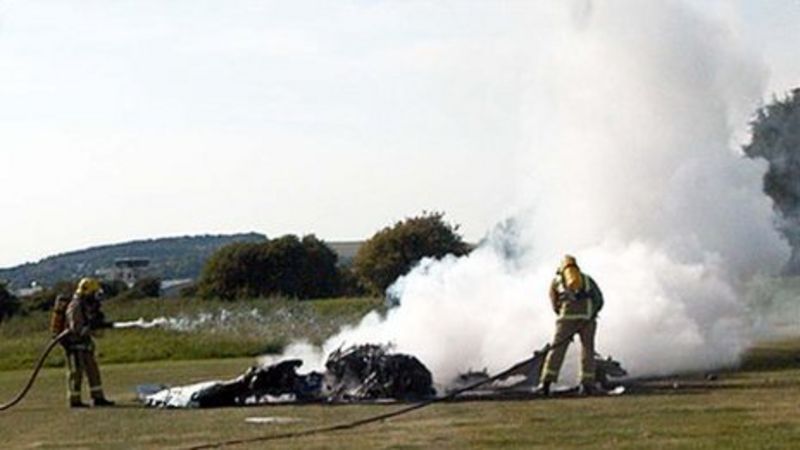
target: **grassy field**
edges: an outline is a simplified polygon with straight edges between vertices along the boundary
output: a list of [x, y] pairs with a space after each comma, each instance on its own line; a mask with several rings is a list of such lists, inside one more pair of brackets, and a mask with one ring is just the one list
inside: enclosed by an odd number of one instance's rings
[[[109, 320], [120, 321], [166, 317], [174, 319], [175, 327], [183, 327], [183, 332], [176, 329], [139, 329], [105, 330], [97, 340], [100, 359], [107, 363], [114, 363], [242, 357], [279, 352], [290, 340], [303, 339], [319, 344], [340, 329], [343, 325], [355, 323], [370, 311], [382, 308], [382, 301], [371, 298], [346, 298], [305, 301], [297, 301], [282, 299], [265, 299], [230, 303], [205, 301], [190, 299], [153, 299], [130, 301], [111, 301], [104, 305], [104, 311]], [[48, 312], [37, 312], [27, 316], [16, 316], [0, 324], [0, 370], [20, 369], [30, 367], [38, 357], [39, 352], [49, 338], [48, 327]], [[55, 350], [46, 363], [49, 368], [63, 365], [63, 353]]]
[[[299, 438], [241, 445], [233, 448], [383, 448], [387, 449], [468, 448], [649, 448], [797, 448], [800, 435], [800, 339], [795, 338], [761, 345], [749, 353], [742, 370], [722, 374], [713, 382], [698, 376], [643, 382], [621, 397], [502, 401], [472, 401], [434, 405], [391, 420], [351, 430]], [[0, 439], [4, 448], [184, 448], [203, 443], [269, 435], [340, 423], [394, 410], [399, 405], [303, 406], [267, 406], [202, 410], [168, 410], [142, 409], [135, 401], [133, 389], [137, 384], [153, 382], [178, 384], [237, 375], [253, 360], [235, 359], [103, 365], [108, 394], [121, 403], [113, 409], [68, 410], [65, 406], [64, 377], [63, 370], [46, 369], [29, 397], [12, 410], [0, 413]], [[29, 374], [25, 371], [0, 371], [0, 399], [10, 398]], [[298, 419], [294, 424], [247, 424], [247, 417], [274, 417]]]

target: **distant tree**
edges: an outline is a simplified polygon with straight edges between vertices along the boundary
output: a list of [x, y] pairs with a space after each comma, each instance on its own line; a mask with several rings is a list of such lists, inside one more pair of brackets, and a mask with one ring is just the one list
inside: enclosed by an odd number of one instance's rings
[[341, 282], [340, 273], [337, 267], [338, 256], [329, 246], [312, 234], [303, 237], [301, 241], [303, 252], [298, 263], [301, 283], [298, 287], [298, 297], [305, 298], [318, 298], [334, 296], [339, 293]]
[[133, 288], [142, 292], [146, 297], [151, 298], [160, 297], [161, 279], [157, 277], [146, 277], [139, 280], [134, 284]]
[[339, 286], [339, 273], [336, 266], [337, 256], [324, 242], [311, 235], [305, 236], [302, 240], [292, 234], [261, 243], [234, 243], [221, 248], [209, 258], [197, 284], [198, 295], [207, 298], [220, 298], [228, 300], [263, 297], [279, 295], [302, 299], [323, 297], [337, 295]]
[[20, 307], [19, 300], [9, 291], [4, 283], [0, 283], [0, 322], [12, 316], [17, 313]]
[[70, 298], [74, 292], [77, 285], [77, 281], [69, 280], [62, 280], [57, 282], [52, 286], [22, 299], [22, 307], [25, 312], [34, 311], [48, 311], [52, 308], [55, 298], [59, 295], [64, 295]]
[[120, 291], [119, 294], [113, 297], [114, 300], [135, 300], [147, 298], [155, 298], [160, 296], [160, 292], [161, 280], [156, 277], [145, 277], [136, 281], [134, 285], [130, 288]]
[[338, 266], [338, 293], [340, 296], [351, 297], [358, 297], [370, 294], [365, 287], [359, 280], [352, 268], [352, 264], [345, 266]]
[[359, 280], [367, 290], [376, 295], [382, 295], [388, 287], [400, 276], [406, 273], [420, 260], [425, 257], [442, 257], [448, 254], [459, 256], [466, 254], [470, 251], [470, 246], [462, 240], [461, 236], [457, 233], [459, 226], [446, 223], [443, 219], [444, 214], [437, 212], [424, 212], [420, 216], [408, 218], [378, 232], [363, 244], [353, 260], [353, 270]]
[[255, 243], [234, 243], [222, 247], [218, 250], [207, 260], [197, 284], [198, 293], [201, 297], [210, 298], [221, 298], [227, 300], [232, 300], [238, 298], [257, 297], [260, 286], [259, 277], [262, 275], [258, 272], [264, 267], [262, 260], [262, 245]]
[[116, 297], [125, 292], [129, 289], [128, 285], [124, 281], [118, 280], [102, 280], [101, 284], [105, 298], [110, 299]]
[[785, 271], [791, 274], [800, 274], [800, 88], [796, 88], [785, 99], [774, 99], [773, 102], [758, 110], [755, 119], [750, 123], [752, 136], [751, 142], [743, 147], [745, 154], [751, 158], [764, 158], [768, 163], [768, 169], [764, 177], [764, 192], [772, 198], [774, 207], [781, 217], [780, 229], [792, 248], [792, 255]]
[[188, 285], [179, 289], [178, 296], [182, 298], [193, 298], [198, 296], [198, 287], [196, 283], [192, 283]]

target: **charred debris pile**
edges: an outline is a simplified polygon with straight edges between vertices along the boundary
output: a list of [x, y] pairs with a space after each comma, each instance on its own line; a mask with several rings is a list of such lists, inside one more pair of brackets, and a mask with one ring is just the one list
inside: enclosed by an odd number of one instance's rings
[[[173, 408], [198, 408], [253, 405], [275, 403], [346, 403], [392, 401], [416, 401], [430, 399], [436, 396], [431, 372], [414, 356], [392, 352], [391, 346], [365, 344], [337, 350], [329, 355], [323, 372], [297, 373], [303, 362], [298, 359], [289, 359], [267, 366], [252, 366], [235, 379], [205, 382], [171, 388], [163, 385], [142, 385], [137, 387], [139, 397], [147, 406]], [[523, 393], [528, 394], [539, 381], [542, 357], [503, 378], [482, 386], [480, 390], [468, 393], [464, 398], [471, 398]], [[597, 380], [604, 387], [612, 386], [609, 377], [621, 377], [627, 374], [618, 362], [610, 358], [597, 358]], [[481, 380], [488, 380], [489, 374], [485, 371], [470, 371], [460, 375], [450, 383], [448, 393]]]
[[290, 402], [326, 402], [330, 403], [375, 401], [387, 399], [410, 401], [430, 398], [435, 395], [431, 372], [416, 358], [407, 354], [392, 353], [389, 346], [366, 344], [335, 351], [326, 360], [324, 373], [313, 371], [302, 375], [296, 371], [302, 364], [301, 360], [291, 359], [263, 367], [250, 367], [245, 373], [231, 380], [203, 382], [192, 385], [169, 388], [161, 385], [141, 385], [137, 389], [141, 400], [148, 406], [161, 407], [215, 407]]

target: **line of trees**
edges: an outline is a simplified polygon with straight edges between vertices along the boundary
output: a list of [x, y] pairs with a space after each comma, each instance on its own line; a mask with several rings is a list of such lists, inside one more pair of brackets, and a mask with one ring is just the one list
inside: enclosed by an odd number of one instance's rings
[[231, 300], [272, 296], [277, 295], [303, 299], [365, 294], [382, 295], [391, 283], [409, 270], [423, 257], [441, 257], [448, 254], [463, 255], [471, 250], [458, 233], [458, 226], [445, 223], [442, 213], [424, 213], [419, 216], [406, 219], [381, 230], [363, 244], [350, 267], [339, 267], [336, 253], [326, 244], [311, 234], [300, 239], [293, 234], [259, 243], [234, 243], [220, 249], [208, 259], [197, 285], [197, 294], [201, 297]]
[[[382, 296], [394, 280], [406, 273], [424, 257], [442, 257], [448, 254], [463, 255], [470, 251], [470, 246], [464, 242], [458, 232], [458, 226], [445, 222], [443, 213], [423, 213], [421, 215], [404, 219], [379, 231], [362, 245], [350, 264], [339, 264], [337, 253], [323, 241], [311, 234], [300, 238], [294, 235], [256, 241], [235, 242], [221, 247], [208, 258], [199, 278], [192, 288], [183, 292], [184, 296], [232, 300], [279, 296], [300, 299], [325, 298], [344, 296], [371, 295]], [[71, 296], [78, 280], [64, 280], [23, 299], [17, 299], [4, 284], [0, 284], [0, 322], [12, 315], [51, 309], [55, 296], [62, 295]], [[143, 278], [130, 288], [121, 282], [102, 282], [106, 299], [131, 300], [159, 295], [160, 280], [156, 278]]]
[[[5, 283], [0, 283], [0, 322], [16, 314], [26, 315], [35, 311], [48, 311], [53, 307], [54, 299], [60, 295], [71, 297], [75, 291], [78, 280], [62, 280], [48, 287], [23, 298], [16, 298]], [[153, 277], [145, 277], [137, 281], [133, 286], [129, 287], [122, 281], [100, 281], [105, 299], [131, 300], [158, 297], [160, 293], [161, 279]]]

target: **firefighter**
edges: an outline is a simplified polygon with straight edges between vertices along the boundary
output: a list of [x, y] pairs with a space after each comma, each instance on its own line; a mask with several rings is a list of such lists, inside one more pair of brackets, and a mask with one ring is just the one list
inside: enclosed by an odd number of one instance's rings
[[100, 301], [103, 293], [99, 282], [92, 278], [82, 278], [79, 283], [76, 290], [65, 311], [66, 327], [70, 332], [62, 342], [66, 351], [68, 375], [68, 391], [69, 405], [74, 408], [87, 407], [81, 400], [82, 375], [87, 377], [91, 396], [94, 406], [98, 407], [115, 405], [112, 401], [106, 399], [103, 390], [99, 368], [94, 355], [95, 346], [92, 337], [92, 331], [105, 325], [100, 307]]
[[582, 273], [574, 256], [565, 255], [551, 284], [549, 294], [553, 310], [558, 316], [553, 344], [548, 353], [543, 367], [542, 380], [537, 390], [540, 394], [549, 395], [551, 384], [557, 380], [569, 343], [577, 333], [582, 344], [580, 385], [579, 392], [584, 395], [594, 394], [595, 376], [595, 344], [596, 318], [603, 305], [603, 295], [595, 281], [588, 274]]

